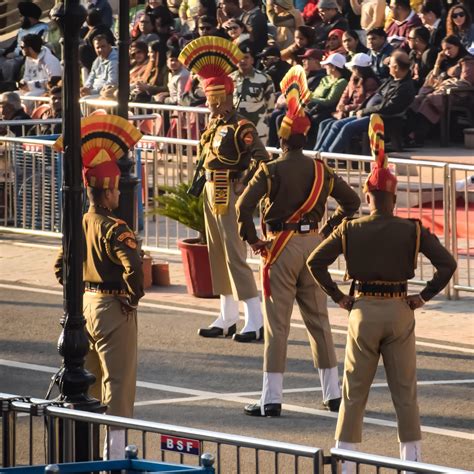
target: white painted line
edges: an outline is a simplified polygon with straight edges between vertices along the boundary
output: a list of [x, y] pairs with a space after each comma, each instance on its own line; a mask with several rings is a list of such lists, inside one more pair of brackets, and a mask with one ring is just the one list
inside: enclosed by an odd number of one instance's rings
[[[179, 306], [172, 306], [146, 302], [147, 301], [140, 301], [140, 307], [144, 307], [156, 309], [161, 309], [167, 311], [177, 311], [183, 313], [196, 314], [215, 317], [218, 313], [218, 311], [204, 310]], [[474, 354], [474, 349], [472, 348], [425, 342], [416, 340], [416, 345], [423, 347], [427, 347], [463, 353], [470, 354]], [[26, 287], [18, 285], [6, 284], [0, 283], [0, 288], [22, 291], [55, 295], [63, 295], [62, 291], [39, 288]], [[307, 329], [304, 324], [296, 323], [291, 323], [291, 327], [303, 329]], [[347, 331], [332, 328], [332, 332], [338, 334], [347, 335]]]
[[135, 407], [148, 406], [163, 404], [173, 404], [185, 402], [191, 402], [205, 400], [215, 399], [215, 396], [194, 396], [190, 397], [173, 398], [154, 400], [150, 400], [135, 402], [134, 405]]
[[[240, 395], [215, 392], [209, 392], [198, 390], [147, 382], [137, 381], [137, 387], [140, 387], [154, 390], [193, 395], [195, 397], [187, 397], [189, 401], [200, 399], [215, 399], [239, 403], [255, 403], [256, 399], [250, 399]], [[463, 439], [474, 440], [474, 434], [459, 431], [421, 425], [422, 432]], [[16, 368], [51, 373], [55, 373], [58, 369], [51, 367], [15, 361], [0, 359], [0, 365]], [[288, 411], [336, 419], [338, 414], [327, 411], [287, 404], [283, 404], [283, 408]], [[363, 419], [365, 423], [388, 427], [397, 427], [396, 422], [380, 419], [367, 417]], [[173, 403], [172, 398], [161, 402], [162, 403]], [[145, 402], [136, 402], [141, 404], [145, 407]], [[152, 405], [153, 400], [146, 403]], [[182, 397], [178, 401], [184, 401]]]

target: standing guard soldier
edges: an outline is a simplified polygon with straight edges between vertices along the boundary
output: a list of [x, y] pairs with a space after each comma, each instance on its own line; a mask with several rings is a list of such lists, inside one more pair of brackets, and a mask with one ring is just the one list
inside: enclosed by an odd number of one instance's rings
[[[246, 262], [246, 245], [239, 239], [235, 206], [237, 198], [255, 170], [257, 161], [269, 159], [252, 123], [238, 116], [233, 106], [233, 83], [229, 75], [243, 55], [236, 45], [222, 38], [211, 36], [204, 36], [189, 43], [180, 54], [179, 60], [202, 80], [211, 116], [209, 124], [201, 137], [198, 149], [199, 160], [197, 173], [190, 189], [191, 194], [199, 195], [204, 184], [204, 209], [207, 241], [209, 252], [213, 290], [220, 295], [221, 307], [220, 316], [207, 328], [201, 328], [197, 334], [204, 337], [232, 336], [237, 342], [248, 342], [263, 339], [262, 316], [259, 297], [252, 271]], [[235, 334], [239, 315], [238, 300], [244, 301], [245, 325], [240, 334]]]
[[[237, 209], [240, 237], [250, 244], [255, 253], [262, 255], [264, 264], [262, 275], [264, 293], [265, 339], [263, 387], [260, 403], [245, 406], [245, 414], [253, 416], [279, 416], [281, 411], [283, 378], [286, 363], [287, 341], [295, 296], [308, 332], [314, 364], [319, 370], [323, 394], [324, 405], [328, 410], [337, 411], [341, 400], [335, 351], [328, 317], [326, 296], [311, 276], [306, 265], [307, 257], [322, 240], [318, 232], [318, 224], [324, 215], [326, 202], [330, 195], [340, 204], [333, 215], [321, 229], [320, 233], [325, 236], [346, 217], [354, 215], [360, 204], [359, 196], [346, 183], [321, 161], [305, 156], [302, 151], [310, 123], [304, 112], [304, 106], [310, 96], [302, 66], [295, 66], [289, 70], [281, 83], [281, 89], [287, 100], [288, 110], [279, 132], [283, 153], [281, 157], [267, 164], [263, 162], [237, 203]], [[266, 240], [259, 240], [253, 220], [254, 210], [263, 197], [262, 213]]]
[[[83, 177], [90, 203], [89, 211], [83, 216], [84, 250], [83, 276], [85, 289], [83, 307], [90, 349], [86, 357], [85, 366], [95, 377], [95, 382], [90, 388], [89, 393], [107, 407], [107, 415], [133, 417], [136, 386], [137, 358], [137, 308], [139, 300], [143, 295], [143, 270], [135, 235], [123, 220], [116, 217], [112, 211], [119, 206], [119, 189], [120, 169], [115, 161], [141, 138], [141, 133], [126, 120], [120, 117], [109, 115], [87, 117], [81, 121]], [[104, 446], [104, 459], [123, 459], [125, 445], [125, 430], [110, 428], [110, 436]], [[55, 265], [56, 278], [62, 284], [62, 250]], [[56, 150], [62, 150], [62, 137], [55, 144]]]
[[[355, 450], [361, 441], [363, 417], [371, 385], [376, 372], [379, 359], [382, 355], [388, 383], [397, 416], [401, 458], [405, 460], [421, 461], [421, 436], [416, 383], [415, 321], [414, 310], [422, 306], [446, 286], [456, 268], [456, 262], [435, 236], [416, 219], [405, 219], [392, 215], [396, 199], [397, 180], [387, 167], [383, 138], [383, 120], [375, 113], [370, 120], [369, 136], [376, 163], [365, 184], [366, 198], [370, 208], [370, 215], [342, 223], [312, 254], [308, 260], [310, 271], [321, 286], [334, 301], [350, 312], [343, 381], [343, 398], [336, 428], [336, 446], [343, 449]], [[419, 252], [423, 253], [437, 269], [433, 277], [419, 294], [407, 296], [407, 280], [414, 277]], [[347, 266], [347, 274], [353, 281], [351, 295], [344, 295], [329, 275], [328, 266], [343, 252]], [[349, 463], [345, 470], [352, 471], [354, 466]]]

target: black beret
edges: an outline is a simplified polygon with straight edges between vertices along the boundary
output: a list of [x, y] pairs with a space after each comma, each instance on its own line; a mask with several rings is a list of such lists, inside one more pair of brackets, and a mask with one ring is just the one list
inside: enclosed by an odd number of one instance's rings
[[39, 19], [41, 16], [42, 12], [41, 8], [37, 5], [31, 2], [23, 1], [24, 2], [19, 2], [18, 7], [21, 16], [28, 17]]

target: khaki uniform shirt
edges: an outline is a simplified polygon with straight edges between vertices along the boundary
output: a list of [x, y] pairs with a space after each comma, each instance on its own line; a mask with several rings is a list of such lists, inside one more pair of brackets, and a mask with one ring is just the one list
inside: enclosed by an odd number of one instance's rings
[[[239, 228], [239, 233], [242, 239], [252, 244], [256, 242], [258, 238], [253, 219], [253, 211], [262, 197], [267, 196], [263, 203], [262, 208], [263, 221], [268, 224], [284, 223], [299, 209], [309, 196], [315, 178], [314, 174], [314, 160], [304, 155], [302, 150], [293, 150], [284, 153], [277, 159], [267, 163], [267, 167], [270, 175], [270, 184], [264, 169], [260, 167], [240, 198], [237, 204], [237, 209]], [[325, 235], [330, 233], [332, 228], [340, 224], [344, 217], [350, 217], [356, 212], [360, 205], [360, 200], [358, 196], [347, 183], [334, 173], [332, 169], [325, 165], [325, 171], [323, 187], [316, 205], [304, 217], [311, 223], [319, 223], [324, 215], [327, 198], [331, 196], [335, 198], [339, 205], [336, 210], [321, 231]]]
[[[416, 265], [417, 221], [375, 212], [368, 216], [343, 223], [315, 250], [308, 260], [309, 269], [320, 285], [336, 303], [344, 296], [328, 272], [328, 266], [333, 263], [340, 254], [344, 252], [347, 266], [347, 272], [350, 278], [360, 281], [377, 281], [400, 282], [406, 281], [414, 277]], [[436, 268], [434, 276], [420, 293], [424, 301], [431, 299], [447, 285], [456, 268], [456, 262], [450, 253], [442, 246], [437, 237], [426, 228], [420, 225], [419, 251], [427, 257]]]
[[[93, 283], [107, 283], [127, 291], [131, 305], [136, 306], [140, 298], [144, 295], [143, 286], [143, 272], [135, 235], [130, 229], [125, 222], [115, 217], [111, 211], [101, 207], [91, 206], [88, 211], [83, 217], [84, 244], [83, 281]], [[58, 280], [62, 284], [62, 250], [55, 264], [55, 273]]]

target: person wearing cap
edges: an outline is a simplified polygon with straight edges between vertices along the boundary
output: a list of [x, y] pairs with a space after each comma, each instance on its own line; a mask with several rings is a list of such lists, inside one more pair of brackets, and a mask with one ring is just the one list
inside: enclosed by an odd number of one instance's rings
[[329, 118], [334, 111], [348, 83], [345, 76], [349, 76], [345, 67], [346, 60], [343, 55], [339, 53], [329, 55], [326, 60], [321, 61], [321, 65], [325, 67], [327, 75], [323, 77], [317, 88], [312, 93], [311, 99], [308, 105], [308, 112], [311, 118], [311, 128], [308, 134], [308, 145], [313, 148], [316, 138], [319, 125], [324, 119]]
[[[288, 108], [279, 131], [282, 152], [281, 157], [261, 165], [237, 202], [237, 213], [240, 237], [250, 245], [255, 253], [262, 256], [262, 276], [265, 342], [263, 372], [263, 389], [259, 403], [246, 406], [244, 412], [251, 416], [279, 416], [281, 411], [283, 375], [286, 364], [287, 342], [290, 326], [290, 320], [295, 298], [299, 306], [309, 337], [314, 365], [318, 369], [322, 387], [324, 405], [328, 410], [337, 411], [340, 403], [337, 363], [328, 316], [326, 296], [311, 277], [305, 263], [310, 253], [321, 241], [321, 236], [326, 236], [346, 217], [353, 216], [360, 204], [360, 199], [350, 186], [321, 161], [305, 156], [303, 151], [310, 122], [303, 109], [310, 96], [303, 68], [298, 65], [289, 70], [282, 82], [282, 92], [286, 97]], [[329, 195], [339, 203], [337, 209], [323, 226], [319, 227]], [[253, 218], [254, 211], [261, 200], [264, 237], [258, 238]]]
[[387, 40], [387, 34], [383, 28], [375, 28], [367, 32], [367, 45], [369, 49], [369, 55], [371, 56], [372, 66], [373, 69], [376, 74], [381, 80], [390, 77], [389, 69], [386, 63], [394, 49]]
[[[340, 307], [349, 311], [349, 322], [342, 389], [343, 398], [338, 418], [335, 437], [339, 448], [355, 450], [362, 439], [363, 416], [370, 389], [381, 355], [397, 417], [401, 459], [421, 462], [421, 438], [419, 412], [417, 403], [415, 329], [414, 312], [441, 291], [448, 283], [456, 268], [455, 260], [434, 235], [416, 219], [404, 219], [393, 215], [396, 198], [397, 179], [388, 169], [383, 140], [383, 120], [375, 113], [371, 118], [369, 138], [376, 164], [363, 187], [370, 210], [370, 215], [352, 220], [346, 220], [312, 253], [307, 262], [311, 273], [321, 287]], [[419, 252], [428, 258], [437, 271], [419, 294], [407, 295], [407, 281], [414, 277]], [[329, 275], [328, 267], [342, 253], [346, 261], [346, 275], [353, 281], [349, 296], [343, 293]], [[348, 465], [347, 472], [352, 471], [352, 466]]]
[[[83, 299], [83, 309], [90, 349], [86, 357], [85, 368], [95, 376], [95, 383], [89, 388], [89, 394], [106, 406], [108, 415], [127, 417], [133, 417], [136, 386], [137, 358], [137, 311], [139, 300], [144, 296], [142, 263], [135, 234], [124, 221], [115, 216], [114, 211], [118, 206], [120, 194], [119, 188], [120, 170], [117, 163], [123, 152], [135, 144], [141, 137], [141, 133], [125, 119], [112, 115], [87, 117], [81, 121], [83, 178], [90, 206], [82, 221], [84, 237], [83, 266], [83, 277], [85, 288]], [[125, 430], [111, 428], [109, 440], [104, 444], [104, 459], [122, 459], [125, 446]], [[55, 276], [63, 285], [63, 252], [61, 251], [55, 264]], [[56, 150], [63, 151], [62, 137], [53, 145]]]
[[259, 69], [266, 74], [271, 77], [274, 85], [274, 89], [276, 93], [281, 92], [280, 86], [280, 82], [291, 67], [286, 61], [282, 61], [280, 51], [277, 46], [269, 46], [256, 56], [260, 59], [260, 65]]
[[400, 114], [406, 112], [415, 99], [415, 89], [410, 70], [411, 65], [407, 53], [400, 51], [396, 51], [391, 56], [389, 62], [390, 78], [384, 81], [373, 95], [365, 100], [354, 115], [336, 121], [331, 125], [324, 141], [320, 146], [318, 152], [345, 153], [353, 137], [357, 136], [361, 137], [368, 130], [370, 115], [376, 113], [388, 119], [393, 116], [396, 123]]
[[276, 44], [280, 49], [284, 49], [293, 43], [295, 30], [304, 23], [301, 13], [295, 7], [292, 0], [266, 0], [266, 11], [269, 22], [277, 28], [275, 40]]
[[347, 117], [354, 114], [364, 101], [375, 93], [379, 86], [379, 81], [372, 70], [370, 57], [363, 53], [357, 53], [353, 58], [346, 66], [352, 73], [348, 84], [343, 93], [331, 118], [326, 119], [321, 122], [319, 126], [316, 143], [314, 150], [318, 151], [324, 142], [332, 125], [336, 121]]
[[328, 38], [326, 42], [325, 51], [325, 57], [335, 53], [339, 53], [345, 56], [346, 52], [343, 45], [342, 40], [344, 33], [344, 31], [340, 29], [334, 29], [328, 34]]
[[252, 122], [255, 126], [261, 141], [266, 145], [269, 131], [267, 116], [270, 116], [275, 106], [275, 88], [271, 77], [267, 74], [254, 68], [255, 60], [255, 52], [251, 43], [242, 43], [239, 47], [243, 55], [238, 64], [238, 69], [230, 74], [230, 78], [234, 81], [235, 86], [234, 91], [234, 103], [236, 104], [237, 112], [243, 117]]
[[[203, 338], [232, 337], [236, 342], [251, 342], [263, 339], [263, 320], [258, 293], [252, 270], [246, 262], [247, 252], [245, 244], [239, 239], [235, 206], [237, 198], [253, 174], [259, 161], [268, 159], [268, 155], [252, 123], [238, 115], [233, 104], [234, 83], [229, 75], [244, 55], [237, 46], [225, 39], [214, 37], [203, 37], [190, 42], [180, 54], [179, 59], [187, 68], [200, 77], [211, 114], [209, 124], [201, 136], [198, 148], [199, 167], [202, 167], [202, 174], [196, 174], [189, 192], [196, 196], [204, 191], [204, 216], [213, 290], [215, 295], [220, 295], [221, 309], [219, 317], [207, 328], [201, 328], [198, 333]], [[245, 318], [245, 324], [241, 332], [236, 334], [236, 325], [239, 319], [239, 301], [243, 301]]]
[[6, 49], [0, 50], [0, 76], [2, 81], [7, 82], [15, 82], [19, 73], [24, 60], [21, 49], [21, 41], [23, 37], [29, 34], [33, 34], [45, 39], [48, 29], [48, 25], [40, 20], [42, 13], [41, 8], [34, 3], [26, 1], [18, 2], [18, 10], [21, 17], [21, 25], [14, 40]]
[[349, 27], [347, 19], [341, 14], [339, 6], [336, 0], [320, 0], [318, 4], [318, 8], [322, 21], [323, 22], [315, 26], [315, 47], [322, 49], [325, 49], [326, 42], [328, 38], [329, 32], [335, 29], [346, 31]]

